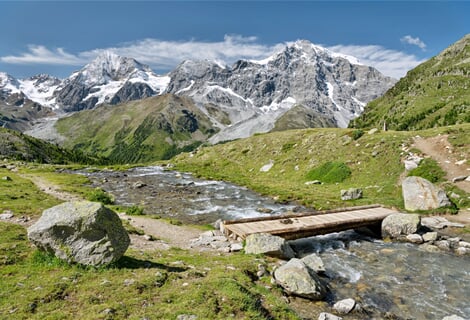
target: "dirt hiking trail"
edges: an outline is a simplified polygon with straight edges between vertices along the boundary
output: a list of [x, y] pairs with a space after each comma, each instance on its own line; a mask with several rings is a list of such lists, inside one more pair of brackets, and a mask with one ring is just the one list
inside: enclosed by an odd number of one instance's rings
[[[448, 140], [448, 135], [439, 135], [429, 138], [415, 137], [412, 146], [420, 150], [425, 156], [429, 156], [436, 161], [446, 173], [446, 179], [451, 182], [455, 177], [470, 176], [470, 166], [467, 164], [469, 155], [456, 153], [454, 149]], [[470, 208], [462, 210], [456, 215], [447, 215], [446, 218], [453, 221], [470, 225]], [[470, 181], [464, 181], [454, 182], [457, 187], [470, 194]]]
[[[183, 226], [173, 225], [165, 221], [155, 219], [143, 216], [130, 216], [123, 214], [119, 214], [122, 220], [126, 220], [134, 227], [144, 231], [146, 236], [151, 236], [152, 241], [149, 241], [146, 237], [133, 234], [130, 235], [131, 239], [131, 248], [142, 250], [163, 249], [168, 249], [171, 247], [190, 249], [190, 240], [198, 238], [202, 231], [196, 228], [189, 226]], [[61, 190], [60, 187], [39, 176], [30, 174], [23, 174], [22, 177], [31, 181], [43, 192], [63, 201], [79, 201], [84, 199], [77, 195]], [[32, 219], [23, 224], [27, 227], [33, 224], [38, 219]]]

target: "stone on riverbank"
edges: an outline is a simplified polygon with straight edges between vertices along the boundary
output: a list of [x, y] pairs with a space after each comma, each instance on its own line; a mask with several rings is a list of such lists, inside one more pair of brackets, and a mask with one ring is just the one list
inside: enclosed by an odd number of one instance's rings
[[86, 201], [77, 201], [73, 202], [66, 202], [44, 211], [40, 219], [28, 229], [28, 237], [32, 243], [42, 250], [53, 253], [59, 258], [68, 262], [95, 266], [106, 265], [118, 260], [128, 248], [130, 241], [127, 231], [123, 227], [120, 219], [116, 213], [99, 203]]
[[428, 242], [432, 242], [437, 240], [438, 238], [438, 233], [436, 232], [426, 232], [428, 233], [423, 234], [422, 239], [423, 237], [423, 241]]
[[426, 179], [420, 177], [412, 176], [405, 179], [402, 184], [402, 189], [405, 207], [406, 210], [414, 211], [419, 210], [430, 210], [453, 205], [448, 198], [444, 190], [437, 187]]
[[320, 313], [318, 320], [342, 320], [343, 318], [332, 314], [323, 312], [324, 313]]
[[312, 253], [312, 254], [306, 256], [301, 259], [303, 263], [313, 271], [316, 273], [324, 273], [326, 270], [323, 261], [316, 253]]
[[383, 221], [381, 229], [383, 239], [388, 237], [393, 239], [402, 236], [406, 236], [415, 233], [418, 229], [420, 225], [420, 216], [415, 214], [410, 214], [398, 213], [387, 216]]
[[447, 227], [454, 227], [461, 228], [465, 227], [465, 225], [458, 223], [448, 221], [446, 218], [437, 216], [432, 216], [434, 217], [423, 217], [421, 220], [421, 224], [426, 227], [434, 230], [439, 229], [443, 229]]
[[420, 244], [424, 242], [423, 237], [421, 235], [417, 234], [410, 234], [406, 236], [407, 241], [412, 242], [410, 243]]
[[356, 305], [356, 303], [354, 299], [349, 298], [349, 299], [340, 300], [333, 305], [333, 309], [337, 312], [341, 314], [347, 314], [351, 312], [354, 308]]
[[278, 268], [274, 272], [274, 280], [289, 294], [298, 296], [314, 300], [319, 300], [324, 298], [327, 292], [326, 288], [321, 282], [317, 274], [315, 273], [299, 259], [294, 258]]
[[274, 257], [282, 259], [290, 259], [294, 257], [295, 253], [285, 239], [279, 237], [264, 233], [250, 234], [246, 239], [245, 249], [245, 253], [250, 254], [263, 254]]
[[465, 320], [465, 319], [459, 316], [455, 315], [450, 315], [452, 316], [447, 316], [442, 319], [443, 320]]

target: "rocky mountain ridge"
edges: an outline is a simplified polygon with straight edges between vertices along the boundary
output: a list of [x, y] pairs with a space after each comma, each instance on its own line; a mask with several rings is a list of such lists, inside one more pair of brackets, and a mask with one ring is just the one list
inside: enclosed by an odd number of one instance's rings
[[[217, 63], [209, 61], [185, 61], [169, 74], [170, 80], [166, 92], [191, 97], [199, 107], [214, 119], [215, 125], [223, 130], [212, 138], [212, 142], [247, 137], [258, 132], [271, 131], [286, 112], [297, 106], [303, 109], [302, 118], [308, 114], [327, 126], [347, 127], [350, 120], [359, 116], [368, 102], [378, 97], [394, 84], [395, 80], [383, 75], [374, 68], [362, 65], [354, 58], [340, 55], [306, 41], [298, 41], [287, 46], [281, 51], [262, 61], [253, 61], [239, 60], [230, 67], [224, 67]], [[217, 106], [219, 114], [212, 114], [213, 106]]]
[[116, 104], [162, 94], [169, 93], [192, 98], [203, 113], [208, 116], [219, 133], [212, 138], [212, 142], [241, 138], [260, 132], [317, 126], [347, 126], [350, 120], [360, 115], [366, 103], [382, 94], [394, 83], [393, 79], [384, 76], [374, 69], [360, 64], [353, 58], [334, 53], [306, 41], [298, 41], [262, 61], [241, 60], [229, 67], [210, 61], [184, 61], [166, 76], [158, 76], [148, 67], [131, 58], [120, 57], [110, 52], [104, 52], [93, 61], [63, 81], [43, 74], [23, 81], [4, 74], [0, 78], [0, 91], [2, 95], [22, 94], [30, 100], [59, 113], [91, 109], [104, 104]]
[[168, 76], [159, 76], [152, 71], [149, 66], [140, 63], [134, 59], [119, 56], [111, 52], [104, 52], [91, 62], [78, 71], [74, 72], [71, 76], [63, 80], [43, 74], [22, 80], [17, 79], [5, 73], [0, 73], [0, 96], [6, 97], [13, 94], [22, 94], [30, 100], [52, 109], [67, 112], [91, 109], [102, 104], [116, 104], [127, 101], [144, 98], [163, 93], [169, 80]]

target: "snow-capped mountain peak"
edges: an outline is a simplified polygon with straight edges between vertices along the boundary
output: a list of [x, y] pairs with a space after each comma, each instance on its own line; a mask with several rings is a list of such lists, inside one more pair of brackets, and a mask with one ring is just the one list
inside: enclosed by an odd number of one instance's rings
[[140, 99], [162, 93], [166, 88], [170, 80], [167, 76], [159, 76], [153, 72], [149, 66], [140, 63], [134, 59], [120, 56], [110, 51], [105, 51], [100, 54], [91, 62], [65, 80], [56, 93], [58, 105], [66, 111], [74, 111], [93, 108], [98, 105], [106, 103], [115, 104], [130, 100]]
[[0, 72], [0, 91], [2, 91], [6, 94], [11, 94], [20, 93], [19, 85], [20, 87], [20, 85], [19, 81], [10, 75], [6, 73], [2, 72]]
[[[213, 63], [205, 61], [187, 61], [170, 73], [171, 81], [168, 86], [167, 92], [191, 97], [202, 109], [209, 107], [206, 111], [215, 115], [214, 121], [222, 130], [210, 139], [214, 142], [245, 137], [257, 132], [265, 132], [280, 126], [295, 128], [289, 123], [294, 118], [304, 118], [300, 122], [306, 125], [320, 125], [347, 127], [349, 121], [362, 113], [365, 104], [384, 93], [396, 81], [383, 75], [375, 69], [360, 64], [357, 59], [336, 53], [305, 40], [300, 40], [289, 44], [266, 59], [255, 61], [239, 60], [230, 67], [220, 69]], [[218, 106], [219, 112], [215, 114], [210, 105]]]
[[105, 51], [100, 54], [91, 62], [79, 71], [74, 73], [70, 78], [79, 78], [80, 81], [87, 85], [102, 85], [110, 82], [111, 81], [120, 81], [125, 80], [140, 72], [141, 74], [152, 73], [152, 71], [149, 67], [138, 62], [134, 59], [120, 56], [110, 51]]
[[276, 52], [270, 56], [262, 60], [251, 60], [251, 62], [262, 65], [266, 65], [282, 57], [288, 56], [292, 58], [301, 58], [305, 61], [309, 61], [313, 63], [317, 63], [318, 59], [322, 59], [330, 63], [336, 58], [346, 59], [350, 63], [354, 65], [364, 65], [355, 57], [335, 52], [334, 52], [324, 47], [314, 44], [307, 40], [297, 40], [297, 41], [289, 43], [282, 49]]

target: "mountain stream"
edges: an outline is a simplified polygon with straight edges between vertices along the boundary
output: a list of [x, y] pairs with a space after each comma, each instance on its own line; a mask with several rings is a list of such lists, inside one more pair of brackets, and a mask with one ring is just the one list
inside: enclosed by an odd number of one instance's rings
[[[364, 307], [364, 311], [359, 315], [342, 316], [345, 319], [439, 319], [454, 314], [470, 320], [470, 256], [461, 257], [445, 252], [431, 253], [424, 251], [417, 245], [383, 241], [366, 237], [353, 231], [344, 232], [293, 241], [292, 245], [300, 256], [315, 252], [320, 255], [325, 264], [327, 281], [332, 292], [328, 300], [332, 302], [352, 297]], [[224, 182], [196, 179], [190, 174], [168, 171], [160, 166], [134, 168], [124, 172], [110, 171], [79, 171], [91, 179], [95, 187], [99, 187], [114, 195], [117, 205], [138, 205], [144, 207], [145, 213], [179, 220], [185, 223], [202, 224], [212, 223], [218, 219], [233, 219], [280, 214], [296, 210], [306, 211], [306, 208], [280, 204], [269, 198], [263, 197], [245, 188]]]

